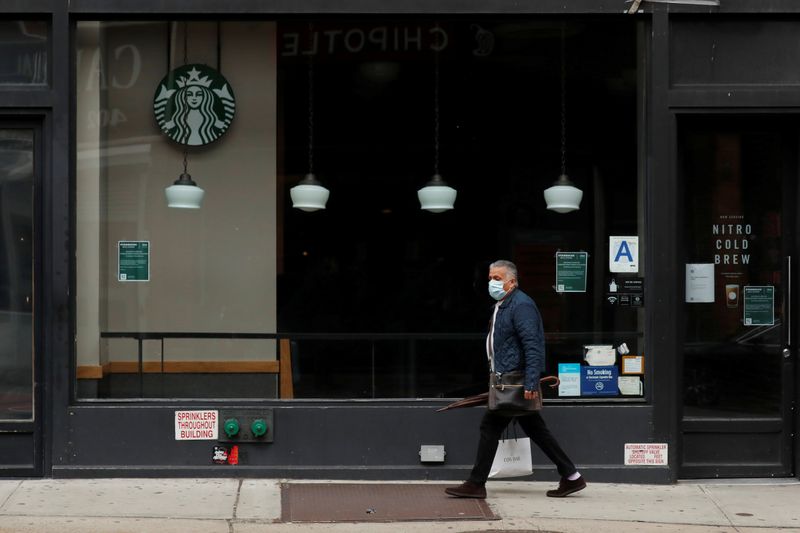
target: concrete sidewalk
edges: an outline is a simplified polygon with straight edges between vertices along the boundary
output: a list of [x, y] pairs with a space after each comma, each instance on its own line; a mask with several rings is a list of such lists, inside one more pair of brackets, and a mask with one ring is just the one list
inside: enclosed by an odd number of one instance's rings
[[428, 522], [291, 524], [280, 522], [280, 480], [198, 479], [122, 479], [48, 480], [0, 480], [0, 532], [117, 533], [130, 532], [187, 533], [322, 532], [374, 533], [388, 532], [546, 531], [567, 533], [666, 532], [800, 532], [800, 484], [794, 480], [685, 483], [674, 485], [589, 484], [586, 490], [564, 499], [546, 498], [544, 493], [553, 483], [509, 482], [490, 482], [488, 502], [501, 521], [450, 521]]

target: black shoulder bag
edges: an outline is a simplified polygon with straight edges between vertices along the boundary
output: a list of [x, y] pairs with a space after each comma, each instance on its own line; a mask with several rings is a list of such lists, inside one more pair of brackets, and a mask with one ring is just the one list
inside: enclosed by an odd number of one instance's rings
[[499, 414], [509, 416], [518, 416], [541, 410], [542, 406], [542, 396], [541, 385], [537, 385], [537, 394], [535, 399], [524, 399], [524, 371], [514, 371], [503, 373], [491, 371], [489, 377], [488, 409]]

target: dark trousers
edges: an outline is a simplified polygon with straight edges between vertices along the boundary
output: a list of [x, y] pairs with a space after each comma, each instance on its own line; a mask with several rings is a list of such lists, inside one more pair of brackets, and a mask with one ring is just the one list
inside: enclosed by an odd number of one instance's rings
[[480, 437], [476, 461], [469, 478], [471, 482], [482, 485], [486, 482], [497, 450], [499, 440], [504, 429], [515, 419], [524, 432], [545, 454], [555, 465], [561, 477], [568, 477], [577, 471], [574, 465], [558, 443], [547, 427], [544, 420], [539, 412], [514, 418], [499, 415], [487, 410], [482, 420], [480, 428]]

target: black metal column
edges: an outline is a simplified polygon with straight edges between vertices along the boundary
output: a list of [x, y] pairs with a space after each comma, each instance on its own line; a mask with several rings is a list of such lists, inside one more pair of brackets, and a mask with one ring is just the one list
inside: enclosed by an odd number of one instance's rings
[[49, 165], [45, 178], [45, 251], [47, 258], [45, 265], [45, 318], [43, 326], [45, 336], [44, 365], [45, 371], [46, 411], [43, 429], [45, 446], [44, 461], [44, 475], [51, 475], [53, 464], [69, 461], [69, 435], [68, 410], [74, 378], [73, 351], [70, 332], [74, 330], [75, 302], [70, 289], [74, 284], [74, 259], [71, 253], [74, 224], [71, 208], [74, 192], [71, 186], [72, 148], [74, 141], [71, 134], [73, 121], [71, 109], [72, 50], [70, 24], [67, 2], [53, 2], [51, 56], [52, 109], [47, 129]]
[[678, 186], [674, 171], [676, 127], [674, 118], [669, 109], [669, 13], [664, 9], [659, 9], [652, 15], [651, 49], [649, 68], [650, 83], [648, 97], [649, 118], [647, 132], [649, 149], [648, 154], [646, 210], [649, 214], [647, 228], [647, 237], [650, 260], [646, 299], [650, 310], [647, 330], [649, 339], [653, 380], [651, 387], [654, 418], [654, 441], [669, 443], [670, 480], [676, 481], [680, 454], [679, 445], [680, 363], [680, 298], [682, 287], [680, 273], [679, 243]]

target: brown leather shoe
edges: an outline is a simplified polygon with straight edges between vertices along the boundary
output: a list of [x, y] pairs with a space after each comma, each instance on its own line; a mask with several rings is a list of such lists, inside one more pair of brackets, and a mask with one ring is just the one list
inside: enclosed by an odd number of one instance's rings
[[565, 497], [586, 487], [586, 483], [582, 476], [572, 481], [562, 477], [560, 481], [557, 489], [547, 491], [546, 494], [549, 497]]
[[446, 493], [451, 496], [463, 498], [471, 498], [486, 499], [486, 491], [484, 485], [479, 485], [470, 481], [466, 481], [457, 487], [448, 487], [444, 489]]

